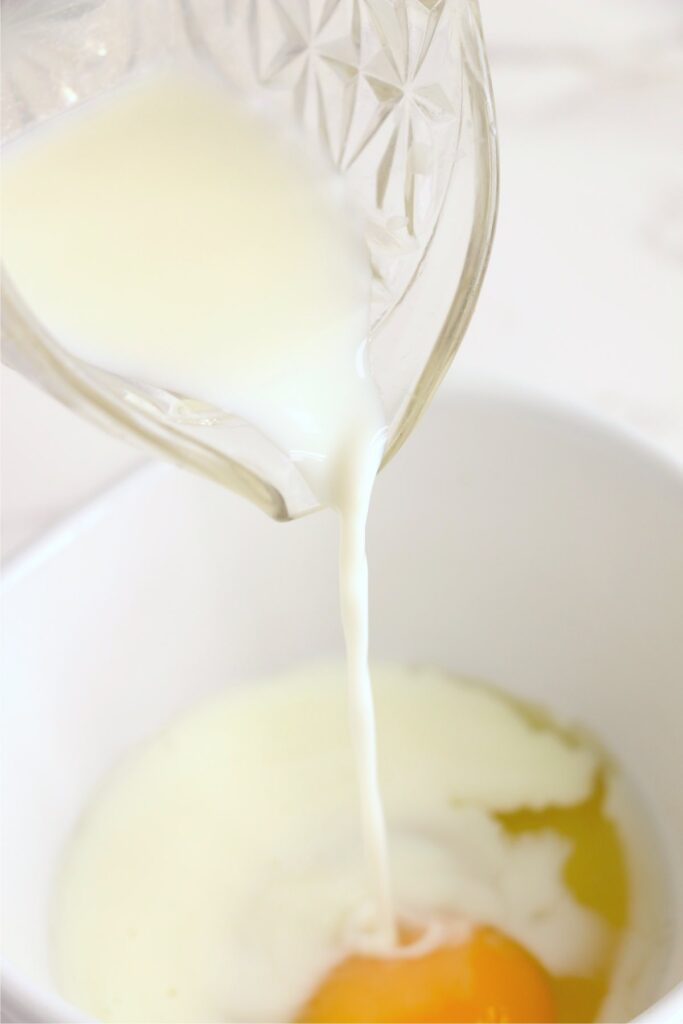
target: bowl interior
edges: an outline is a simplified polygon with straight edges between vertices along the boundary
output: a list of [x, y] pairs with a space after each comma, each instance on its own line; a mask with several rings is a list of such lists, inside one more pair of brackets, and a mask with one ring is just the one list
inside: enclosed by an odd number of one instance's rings
[[[634, 776], [658, 823], [667, 850], [683, 850], [680, 724], [683, 719], [683, 543], [683, 476], [646, 450], [582, 416], [486, 388], [462, 387], [455, 398], [438, 401], [399, 458], [380, 477], [369, 532], [372, 650], [376, 657], [436, 664], [491, 681], [593, 728]], [[336, 592], [336, 523], [327, 512], [283, 527], [206, 481], [171, 469], [151, 468], [84, 511], [6, 573], [4, 611], [4, 895], [7, 1020], [75, 1020], [75, 1015], [54, 999], [49, 946], [50, 894], [60, 850], [96, 782], [122, 753], [193, 702], [226, 683], [343, 649]], [[671, 896], [676, 928], [666, 990], [683, 981], [683, 864], [672, 864]], [[647, 1019], [673, 1019], [664, 1002]]]

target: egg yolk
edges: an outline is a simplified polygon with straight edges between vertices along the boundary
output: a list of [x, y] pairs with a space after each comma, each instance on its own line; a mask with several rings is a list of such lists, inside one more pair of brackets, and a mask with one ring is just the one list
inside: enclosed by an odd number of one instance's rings
[[416, 1024], [455, 1024], [459, 1022], [549, 1024], [557, 1020], [548, 977], [541, 965], [520, 945], [492, 928], [478, 928], [467, 940], [458, 944], [445, 944], [420, 955], [391, 958], [353, 954], [333, 968], [297, 1017], [299, 1024], [412, 1022]]

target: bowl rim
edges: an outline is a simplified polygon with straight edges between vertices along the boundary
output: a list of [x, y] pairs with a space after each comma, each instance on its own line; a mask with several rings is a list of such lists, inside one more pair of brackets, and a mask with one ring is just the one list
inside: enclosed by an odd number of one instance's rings
[[[619, 421], [587, 402], [492, 374], [469, 372], [460, 375], [436, 396], [434, 403], [437, 407], [458, 402], [507, 406], [513, 412], [529, 412], [540, 418], [551, 419], [562, 428], [579, 431], [599, 443], [619, 447], [683, 489], [683, 462], [649, 435], [623, 421]], [[110, 506], [132, 491], [153, 485], [155, 481], [172, 472], [176, 467], [160, 460], [148, 459], [107, 484], [73, 508], [56, 518], [39, 534], [3, 560], [0, 570], [0, 595], [7, 593], [15, 584], [72, 543], [91, 526], [110, 513]]]
[[[515, 414], [529, 414], [540, 420], [550, 420], [562, 430], [629, 456], [637, 471], [651, 473], [679, 492], [683, 511], [683, 463], [636, 428], [614, 420], [586, 403], [490, 375], [464, 374], [436, 398], [437, 405], [465, 403], [494, 408], [501, 407]], [[6, 560], [0, 576], [0, 595], [7, 598], [13, 587], [70, 546], [84, 533], [112, 513], [113, 509], [131, 493], [150, 487], [174, 470], [169, 464], [151, 461], [135, 468], [59, 518], [36, 538]], [[29, 1012], [35, 1020], [81, 1024], [96, 1024], [95, 1019], [85, 1014], [57, 993], [33, 982], [27, 974], [3, 954], [0, 960], [2, 975], [2, 1007], [7, 1020], [23, 1020], [11, 1014]], [[683, 1014], [683, 985], [681, 981], [635, 1018], [633, 1024], [671, 1024]]]

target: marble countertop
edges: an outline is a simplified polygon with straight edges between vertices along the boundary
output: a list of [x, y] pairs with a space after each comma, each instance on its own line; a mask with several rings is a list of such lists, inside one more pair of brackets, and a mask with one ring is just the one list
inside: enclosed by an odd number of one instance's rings
[[[575, 0], [563, 4], [537, 0], [481, 0], [497, 103], [501, 156], [501, 201], [497, 235], [487, 278], [467, 337], [444, 386], [461, 374], [510, 380], [590, 408], [645, 435], [683, 465], [683, 7], [680, 0]], [[140, 462], [140, 455], [83, 422], [10, 371], [2, 370], [3, 553], [14, 553], [65, 513]]]

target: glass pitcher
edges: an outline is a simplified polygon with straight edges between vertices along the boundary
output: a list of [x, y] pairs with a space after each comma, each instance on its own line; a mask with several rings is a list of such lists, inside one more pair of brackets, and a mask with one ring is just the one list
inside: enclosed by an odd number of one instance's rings
[[[373, 278], [369, 359], [390, 426], [384, 462], [398, 450], [438, 387], [464, 334], [478, 296], [492, 240], [497, 202], [497, 153], [492, 96], [476, 0], [34, 0], [3, 0], [2, 135], [8, 142], [38, 122], [124, 83], [128, 77], [175, 59], [207, 64], [235, 89], [281, 118], [293, 119], [327, 161], [346, 179], [350, 196], [363, 213]], [[216, 407], [103, 371], [70, 355], [31, 313], [3, 269], [3, 360], [72, 408], [110, 430], [241, 493], [277, 520], [294, 518], [313, 510], [318, 503], [292, 461], [251, 425]]]

